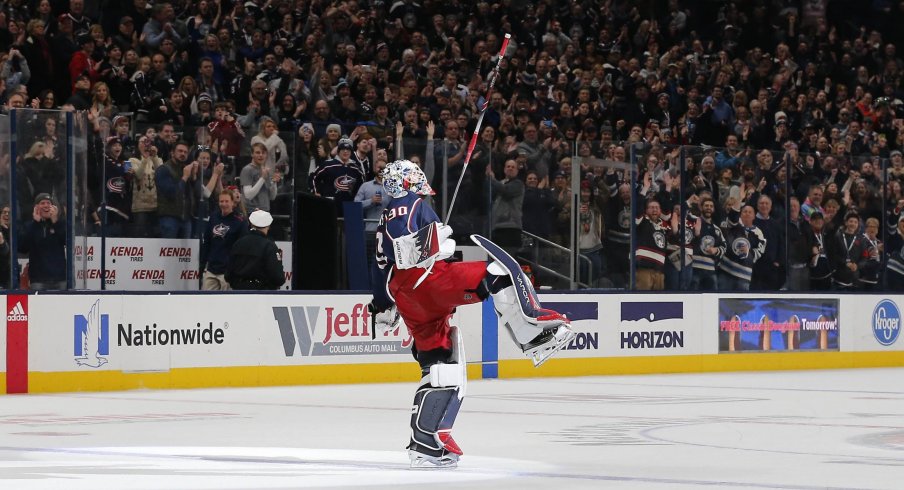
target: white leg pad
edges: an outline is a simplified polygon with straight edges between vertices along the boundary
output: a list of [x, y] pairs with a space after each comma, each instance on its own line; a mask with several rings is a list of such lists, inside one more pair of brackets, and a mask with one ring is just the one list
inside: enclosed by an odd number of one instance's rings
[[526, 344], [543, 331], [544, 327], [530, 322], [523, 314], [518, 300], [514, 286], [509, 286], [496, 293], [492, 294], [493, 302], [500, 323], [506, 326], [515, 341], [521, 344]]
[[465, 381], [462, 375], [462, 371], [457, 364], [435, 364], [430, 366], [429, 377], [429, 382], [432, 387], [455, 387], [462, 386]]

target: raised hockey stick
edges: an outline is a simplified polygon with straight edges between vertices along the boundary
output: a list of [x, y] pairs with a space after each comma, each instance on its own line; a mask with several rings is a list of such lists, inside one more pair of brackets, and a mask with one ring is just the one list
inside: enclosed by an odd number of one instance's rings
[[444, 222], [448, 224], [456, 199], [461, 184], [463, 180], [475, 147], [478, 139], [480, 130], [484, 116], [488, 107], [490, 98], [499, 72], [500, 67], [512, 34], [506, 33], [499, 52], [496, 65], [490, 75], [484, 102], [467, 150], [461, 173], [455, 188], [450, 202], [448, 211]]

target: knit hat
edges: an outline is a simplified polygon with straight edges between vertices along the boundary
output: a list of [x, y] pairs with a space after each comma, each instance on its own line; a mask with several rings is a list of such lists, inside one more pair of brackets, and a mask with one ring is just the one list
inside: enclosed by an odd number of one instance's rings
[[36, 205], [45, 200], [49, 200], [52, 204], [53, 200], [53, 199], [49, 193], [40, 193], [35, 197], [34, 204]]

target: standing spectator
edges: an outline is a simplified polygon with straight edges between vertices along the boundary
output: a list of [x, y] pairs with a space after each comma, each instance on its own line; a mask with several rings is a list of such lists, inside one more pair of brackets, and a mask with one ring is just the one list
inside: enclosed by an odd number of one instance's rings
[[157, 148], [157, 153], [163, 161], [170, 160], [170, 155], [173, 148], [178, 139], [178, 135], [175, 132], [174, 126], [172, 122], [163, 122], [159, 127], [154, 140], [154, 144]]
[[[65, 194], [65, 166], [56, 156], [53, 151], [53, 144], [42, 141], [37, 141], [32, 144], [23, 161], [24, 172], [35, 194], [46, 193], [58, 198]], [[28, 189], [20, 189], [21, 192]]]
[[593, 188], [588, 180], [581, 183], [579, 217], [579, 226], [577, 242], [581, 256], [589, 260], [589, 266], [582, 260], [579, 268], [581, 272], [579, 279], [590, 287], [599, 287], [606, 272], [605, 261], [603, 254], [603, 246], [601, 238], [604, 232], [603, 227], [602, 213], [593, 197]]
[[632, 195], [630, 185], [626, 183], [617, 184], [617, 194], [608, 204], [605, 224], [607, 241], [605, 248], [607, 255], [607, 263], [609, 271], [609, 277], [616, 287], [623, 287], [627, 285], [630, 266], [631, 243]]
[[754, 265], [751, 281], [751, 290], [777, 290], [781, 289], [785, 281], [786, 270], [785, 249], [786, 244], [783, 224], [772, 218], [772, 199], [766, 195], [760, 195], [757, 201], [757, 212], [754, 222], [755, 226], [761, 230], [766, 241], [766, 244], [763, 255]]
[[0, 68], [0, 78], [4, 81], [6, 88], [5, 95], [9, 95], [21, 86], [27, 86], [31, 77], [31, 72], [26, 57], [17, 49], [13, 47], [9, 51], [2, 62], [2, 68]]
[[81, 76], [87, 76], [92, 84], [99, 79], [99, 75], [96, 69], [97, 65], [91, 56], [95, 47], [93, 38], [86, 32], [81, 32], [77, 34], [77, 42], [80, 49], [73, 54], [71, 59], [68, 64], [70, 79], [74, 81]]
[[886, 276], [888, 289], [892, 291], [904, 291], [904, 215], [898, 218], [894, 231], [890, 232], [887, 244], [884, 248], [886, 252], [887, 262]]
[[251, 138], [251, 144], [260, 143], [266, 147], [267, 151], [266, 166], [273, 172], [277, 171], [281, 173], [283, 178], [285, 178], [289, 167], [287, 163], [289, 157], [285, 143], [279, 135], [277, 131], [276, 123], [270, 117], [262, 116], [260, 124], [260, 132]]
[[266, 210], [256, 210], [249, 215], [250, 232], [235, 242], [231, 249], [225, 278], [231, 288], [237, 290], [275, 290], [280, 288], [285, 281], [281, 258], [281, 253], [274, 242], [267, 237], [273, 218]]
[[504, 169], [504, 178], [497, 181], [491, 165], [486, 166], [486, 174], [489, 178], [493, 194], [497, 197], [494, 199], [492, 220], [493, 224], [493, 241], [512, 255], [521, 249], [522, 210], [525, 191], [524, 183], [518, 177], [518, 163], [514, 160], [510, 159], [505, 162]]
[[66, 289], [66, 273], [67, 269], [65, 256], [66, 236], [65, 220], [60, 219], [60, 211], [49, 194], [40, 192], [35, 198], [32, 219], [26, 223], [24, 229], [20, 235], [19, 252], [28, 254], [28, 275], [31, 289], [40, 291], [45, 290], [59, 290]]
[[726, 250], [725, 240], [721, 229], [714, 221], [715, 203], [712, 197], [707, 196], [700, 199], [700, 215], [693, 226], [694, 238], [693, 242], [694, 250], [692, 266], [694, 270], [692, 282], [694, 291], [719, 291], [717, 268], [718, 262]]
[[342, 138], [338, 145], [338, 153], [336, 157], [325, 162], [311, 177], [311, 187], [316, 195], [334, 200], [341, 216], [342, 213], [342, 202], [353, 201], [358, 189], [365, 179], [358, 166], [351, 157], [354, 147], [352, 141], [347, 138]]
[[755, 211], [751, 205], [745, 205], [739, 209], [733, 206], [742, 206], [739, 202], [734, 202], [734, 198], [729, 198], [730, 209], [728, 218], [722, 228], [726, 243], [726, 250], [719, 264], [720, 270], [718, 279], [720, 290], [725, 291], [749, 291], [753, 267], [763, 254], [767, 244], [762, 231], [754, 225]]
[[527, 168], [536, 170], [542, 174], [548, 168], [551, 154], [549, 145], [552, 145], [552, 140], [547, 140], [548, 145], [539, 140], [537, 126], [533, 123], [528, 123], [524, 128], [524, 135], [523, 140], [519, 142], [516, 149], [519, 153], [523, 151], [527, 157]]
[[790, 209], [788, 227], [788, 275], [787, 289], [793, 291], [805, 291], [809, 289], [810, 278], [809, 263], [811, 258], [811, 254], [807, 239], [809, 226], [802, 216], [800, 202], [793, 195], [790, 199]]
[[634, 255], [636, 266], [636, 290], [664, 290], [664, 270], [666, 257], [668, 238], [673, 232], [669, 222], [663, 220], [661, 214], [661, 208], [657, 199], [646, 199], [644, 215], [638, 221], [636, 227], [637, 245]]
[[376, 169], [374, 179], [363, 183], [358, 190], [354, 200], [361, 203], [363, 207], [365, 223], [366, 241], [369, 258], [374, 256], [373, 252], [375, 249], [375, 235], [382, 212], [389, 204], [392, 199], [389, 195], [384, 196], [383, 189], [383, 178], [382, 173], [386, 165], [386, 161], [379, 160], [375, 163]]
[[854, 290], [860, 278], [861, 272], [870, 257], [869, 245], [860, 230], [860, 216], [855, 212], [849, 212], [844, 219], [844, 226], [836, 232], [830, 244], [831, 256], [834, 268], [833, 283], [835, 289], [845, 291]]
[[552, 240], [552, 217], [558, 204], [555, 194], [548, 187], [548, 177], [540, 179], [535, 171], [528, 171], [526, 176], [524, 200], [522, 208], [523, 222], [523, 230], [547, 240]]
[[[122, 145], [117, 137], [111, 136], [106, 143], [105, 165], [104, 200], [106, 219], [103, 224], [105, 235], [109, 237], [120, 237], [125, 236], [126, 229], [129, 225], [132, 204], [131, 181], [134, 177], [135, 172], [130, 161], [125, 161], [122, 156]], [[103, 214], [104, 208], [98, 211]]]
[[91, 102], [90, 111], [95, 114], [95, 117], [104, 117], [111, 120], [116, 109], [115, 110], [115, 105], [111, 97], [110, 91], [107, 84], [99, 81], [100, 82], [95, 83], [91, 89], [92, 98]]
[[252, 161], [241, 170], [240, 179], [246, 208], [250, 212], [260, 209], [269, 212], [271, 203], [276, 197], [280, 175], [272, 171], [266, 164], [268, 155], [266, 146], [262, 143], [253, 143], [252, 148]]
[[151, 18], [144, 25], [141, 36], [142, 44], [149, 48], [155, 49], [161, 44], [164, 39], [170, 39], [177, 43], [182, 43], [182, 37], [177, 30], [172, 22], [175, 17], [175, 12], [171, 3], [158, 3], [153, 6], [151, 12]]
[[238, 124], [236, 118], [229, 110], [229, 106], [224, 102], [217, 102], [214, 107], [215, 120], [209, 123], [208, 127], [214, 148], [219, 148], [221, 153], [228, 157], [235, 157], [239, 156], [244, 139], [245, 133]]
[[805, 220], [809, 221], [810, 216], [815, 212], [818, 212], [825, 217], [825, 211], [822, 206], [824, 191], [823, 187], [820, 185], [814, 185], [809, 188], [808, 196], [801, 207], [801, 212]]
[[194, 203], [192, 196], [192, 185], [190, 181], [193, 173], [196, 173], [196, 163], [188, 164], [189, 144], [180, 140], [173, 149], [171, 159], [155, 171], [155, 182], [157, 187], [158, 215], [161, 238], [179, 238], [186, 239], [191, 237], [192, 228], [191, 217], [191, 208]]
[[830, 254], [831, 239], [824, 229], [825, 219], [821, 212], [816, 211], [810, 215], [809, 228], [805, 236], [810, 253], [809, 269], [810, 273], [810, 291], [827, 291], [831, 289], [834, 270], [833, 265], [834, 261]]
[[157, 194], [156, 171], [164, 163], [157, 155], [157, 148], [148, 136], [140, 136], [138, 146], [138, 156], [130, 158], [131, 168], [133, 173], [131, 181], [132, 191], [132, 228], [130, 236], [146, 238], [156, 236], [158, 199]]
[[31, 73], [31, 79], [28, 85], [30, 94], [35, 95], [53, 88], [56, 71], [52, 61], [52, 49], [47, 36], [47, 26], [44, 20], [34, 18], [28, 22], [26, 29], [28, 36], [21, 49]]
[[866, 244], [868, 257], [864, 262], [863, 266], [860, 272], [857, 288], [861, 290], [870, 291], [875, 289], [881, 277], [884, 253], [884, 244], [878, 236], [879, 228], [879, 220], [875, 218], [871, 217], [866, 219], [865, 230], [863, 234]]
[[248, 233], [247, 225], [243, 217], [235, 212], [236, 202], [232, 190], [225, 189], [220, 191], [218, 198], [218, 210], [211, 215], [205, 231], [204, 246], [204, 252], [201, 259], [201, 267], [203, 271], [202, 290], [229, 290], [230, 286], [225, 277], [228, 267], [229, 256], [235, 242]]

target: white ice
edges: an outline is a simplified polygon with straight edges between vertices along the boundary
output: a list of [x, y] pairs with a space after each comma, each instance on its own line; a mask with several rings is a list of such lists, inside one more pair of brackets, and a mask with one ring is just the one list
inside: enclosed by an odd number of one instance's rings
[[192, 489], [391, 488], [447, 489], [558, 488], [783, 488], [803, 489], [840, 488], [900, 489], [904, 481], [904, 368], [886, 369], [559, 378], [472, 381], [453, 434], [466, 454], [454, 470], [410, 470], [404, 446], [407, 442], [409, 412], [415, 384], [395, 384], [0, 396], [0, 490]]

